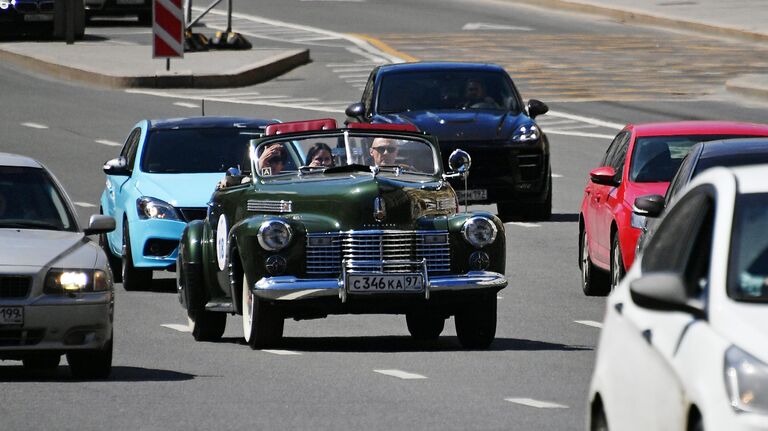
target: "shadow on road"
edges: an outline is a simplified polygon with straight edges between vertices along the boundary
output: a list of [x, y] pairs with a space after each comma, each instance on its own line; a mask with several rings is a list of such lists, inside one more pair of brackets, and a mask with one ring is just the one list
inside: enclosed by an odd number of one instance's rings
[[[319, 338], [299, 337], [286, 337], [274, 348], [304, 352], [346, 352], [369, 353], [416, 352], [441, 351], [464, 351], [456, 336], [445, 336], [433, 341], [422, 341], [416, 340], [409, 336], [373, 336], [369, 337], [323, 337]], [[532, 340], [497, 337], [487, 350], [492, 351], [583, 351], [594, 350], [591, 346], [569, 345]], [[242, 338], [229, 337], [221, 339], [222, 343], [246, 345]]]
[[161, 278], [159, 279], [153, 279], [151, 284], [145, 288], [136, 289], [136, 291], [147, 292], [165, 293], [169, 293], [176, 294], [176, 282], [175, 278]]
[[[113, 366], [111, 376], [103, 381], [122, 382], [148, 382], [181, 381], [191, 380], [195, 378], [195, 375], [168, 370], [155, 369], [125, 366]], [[24, 369], [21, 365], [16, 366], [0, 366], [0, 382], [79, 382], [83, 380], [72, 377], [69, 370], [69, 367], [62, 365], [51, 371], [33, 371]]]
[[553, 213], [550, 218], [549, 222], [578, 222], [579, 218], [578, 213]]

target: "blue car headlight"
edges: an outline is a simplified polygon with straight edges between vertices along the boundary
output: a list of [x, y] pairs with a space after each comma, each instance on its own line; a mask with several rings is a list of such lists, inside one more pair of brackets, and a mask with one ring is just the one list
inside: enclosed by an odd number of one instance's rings
[[152, 219], [175, 220], [180, 220], [180, 219], [176, 210], [173, 206], [168, 203], [161, 200], [150, 197], [141, 197], [136, 201], [138, 215], [140, 219]]
[[109, 289], [109, 280], [106, 272], [100, 270], [88, 269], [72, 269], [52, 268], [47, 274], [44, 283], [44, 293], [53, 294], [80, 292], [105, 291]]
[[533, 142], [538, 140], [540, 136], [540, 132], [538, 128], [534, 123], [530, 125], [523, 125], [518, 128], [514, 133], [512, 137], [512, 142], [522, 143], [526, 143]]

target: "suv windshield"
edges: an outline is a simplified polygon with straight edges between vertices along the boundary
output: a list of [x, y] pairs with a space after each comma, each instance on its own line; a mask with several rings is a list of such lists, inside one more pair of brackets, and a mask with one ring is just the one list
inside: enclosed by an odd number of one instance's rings
[[737, 197], [731, 248], [729, 296], [736, 300], [768, 302], [768, 234], [768, 194], [742, 194]]
[[431, 145], [426, 141], [418, 139], [393, 136], [364, 134], [345, 133], [340, 134], [312, 136], [282, 140], [271, 140], [258, 146], [253, 157], [259, 175], [264, 176], [301, 173], [306, 174], [330, 171], [348, 170], [355, 167], [368, 171], [372, 167], [379, 167], [382, 172], [427, 174], [432, 175], [438, 172], [437, 157]]
[[262, 136], [263, 131], [256, 129], [222, 128], [203, 128], [199, 129], [166, 129], [153, 131], [145, 145], [141, 162], [141, 170], [148, 173], [203, 173], [224, 172], [231, 167], [239, 167], [243, 170], [251, 169], [248, 160], [248, 144], [250, 140]]
[[469, 71], [431, 71], [429, 72], [413, 72], [383, 75], [377, 103], [377, 111], [383, 114], [419, 110], [491, 109], [519, 112], [518, 95], [505, 75], [501, 73]]
[[75, 230], [76, 226], [63, 198], [53, 181], [43, 169], [37, 168], [0, 166], [0, 228], [19, 228], [61, 230]]

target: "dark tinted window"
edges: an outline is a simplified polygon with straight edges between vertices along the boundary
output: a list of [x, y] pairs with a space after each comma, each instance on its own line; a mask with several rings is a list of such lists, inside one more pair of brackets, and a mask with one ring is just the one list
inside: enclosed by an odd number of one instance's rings
[[378, 96], [377, 109], [378, 113], [394, 113], [414, 110], [479, 109], [508, 110], [519, 113], [519, 97], [505, 74], [489, 72], [451, 71], [432, 71], [430, 72], [414, 72], [382, 75]]
[[19, 228], [65, 230], [75, 230], [76, 226], [62, 196], [51, 178], [43, 169], [35, 168], [1, 166], [0, 171], [0, 228]]
[[700, 159], [694, 171], [693, 177], [707, 169], [712, 167], [721, 166], [727, 167], [768, 163], [768, 146], [765, 153], [732, 154], [732, 155]]
[[737, 300], [768, 302], [768, 194], [747, 194], [737, 196], [732, 237], [731, 252], [731, 258], [729, 266], [729, 296]]
[[685, 136], [670, 136], [640, 137], [635, 144], [633, 152], [630, 179], [636, 182], [669, 182], [676, 172], [685, 156], [693, 145], [700, 142], [742, 137], [735, 135], [687, 135]]
[[159, 130], [152, 131], [144, 148], [141, 165], [143, 171], [150, 173], [198, 173], [223, 172], [230, 167], [239, 167], [244, 171], [250, 171], [250, 162], [248, 157], [249, 141], [260, 136], [261, 132], [257, 130], [226, 128], [207, 128], [203, 129]]

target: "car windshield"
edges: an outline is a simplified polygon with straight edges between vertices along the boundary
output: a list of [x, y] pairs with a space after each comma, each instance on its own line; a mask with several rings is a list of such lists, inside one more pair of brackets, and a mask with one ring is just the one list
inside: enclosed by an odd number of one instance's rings
[[261, 136], [263, 131], [255, 129], [225, 128], [203, 128], [199, 129], [166, 129], [152, 131], [144, 147], [141, 162], [141, 170], [148, 173], [172, 174], [183, 173], [205, 173], [224, 172], [231, 167], [238, 167], [242, 170], [251, 169], [248, 160], [248, 144], [250, 140]]
[[378, 167], [380, 172], [398, 175], [406, 173], [435, 175], [438, 171], [438, 157], [430, 144], [424, 140], [377, 134], [351, 133], [311, 136], [281, 140], [270, 140], [258, 146], [253, 156], [259, 176], [264, 176], [326, 173], [355, 170], [370, 172], [372, 167]]
[[667, 182], [671, 181], [689, 150], [698, 142], [745, 137], [741, 135], [683, 135], [681, 136], [666, 136], [638, 137], [634, 147], [630, 172], [630, 180], [636, 182]]
[[503, 110], [516, 112], [520, 110], [517, 93], [503, 73], [467, 71], [431, 71], [429, 72], [413, 72], [382, 75], [377, 104], [377, 111], [382, 114], [424, 110], [444, 110], [467, 109]]
[[62, 196], [51, 178], [44, 170], [39, 168], [0, 166], [0, 228], [17, 228], [59, 230], [75, 230], [76, 226]]
[[768, 193], [759, 194], [742, 194], [737, 197], [731, 248], [729, 296], [736, 300], [768, 302], [768, 234]]

